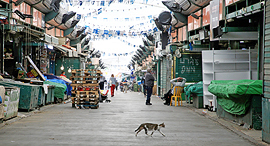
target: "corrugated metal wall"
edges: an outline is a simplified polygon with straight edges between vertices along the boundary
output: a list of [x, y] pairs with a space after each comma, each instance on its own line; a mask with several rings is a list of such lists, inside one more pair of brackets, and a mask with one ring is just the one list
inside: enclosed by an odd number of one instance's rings
[[162, 58], [164, 59], [161, 61], [161, 69], [160, 67], [161, 75], [160, 79], [161, 83], [160, 81], [161, 85], [160, 83], [161, 90], [160, 93], [161, 91], [161, 96], [162, 96], [166, 93], [167, 89], [166, 83], [167, 81], [166, 82], [167, 78], [166, 80], [167, 76], [167, 62], [166, 58]]
[[262, 137], [263, 141], [270, 143], [270, 1], [268, 1], [266, 2], [265, 17], [264, 25], [265, 29], [265, 35], [264, 40], [265, 38], [264, 47], [264, 85], [263, 89], [264, 93], [264, 97], [262, 100]]

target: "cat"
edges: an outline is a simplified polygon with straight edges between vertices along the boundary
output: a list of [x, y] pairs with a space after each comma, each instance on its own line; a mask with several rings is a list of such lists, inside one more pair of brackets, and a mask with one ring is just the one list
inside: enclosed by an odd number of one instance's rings
[[148, 134], [149, 136], [148, 131], [152, 131], [151, 135], [151, 137], [156, 130], [158, 130], [165, 138], [165, 134], [163, 134], [160, 130], [160, 128], [165, 128], [165, 124], [164, 123], [157, 125], [159, 124], [148, 123], [144, 123], [140, 125], [135, 131], [136, 132], [135, 136], [137, 136], [140, 131], [144, 129], [145, 131], [145, 133], [147, 136]]

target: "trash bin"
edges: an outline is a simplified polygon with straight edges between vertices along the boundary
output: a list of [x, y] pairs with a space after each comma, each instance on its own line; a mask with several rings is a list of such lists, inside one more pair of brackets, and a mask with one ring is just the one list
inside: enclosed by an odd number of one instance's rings
[[45, 104], [49, 104], [54, 103], [54, 92], [55, 86], [53, 85], [49, 85], [48, 88], [48, 94], [45, 95]]
[[192, 95], [193, 101], [193, 107], [198, 108], [203, 108], [203, 96], [198, 96], [195, 94]]
[[44, 106], [45, 104], [45, 94], [44, 90], [42, 86], [40, 86], [39, 91], [38, 102], [38, 106]]
[[11, 119], [9, 118], [17, 117], [19, 104], [20, 90], [20, 88], [16, 87], [5, 87], [6, 92], [5, 93], [5, 99], [4, 116], [4, 120]]
[[138, 92], [138, 84], [133, 84], [133, 86], [134, 92]]
[[0, 86], [0, 121], [2, 121], [4, 117], [4, 109], [5, 95], [5, 90], [4, 86]]
[[15, 86], [20, 88], [19, 108], [19, 109], [23, 110], [27, 110], [28, 111], [33, 110], [33, 109], [38, 107], [38, 103], [39, 89], [40, 87], [37, 85], [32, 85], [27, 83], [15, 82], [10, 82], [0, 81], [0, 85], [7, 86], [7, 87], [11, 87]]

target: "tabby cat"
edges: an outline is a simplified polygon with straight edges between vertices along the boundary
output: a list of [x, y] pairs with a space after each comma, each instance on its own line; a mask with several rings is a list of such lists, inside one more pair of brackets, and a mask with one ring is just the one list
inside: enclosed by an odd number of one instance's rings
[[152, 136], [155, 131], [158, 130], [165, 138], [165, 134], [163, 134], [160, 130], [160, 128], [163, 128], [161, 127], [165, 128], [165, 124], [164, 123], [157, 125], [159, 124], [148, 123], [144, 123], [140, 125], [135, 131], [136, 132], [135, 136], [137, 136], [137, 135], [140, 131], [144, 129], [145, 130], [145, 134], [148, 135], [149, 135], [148, 132], [148, 131], [152, 131], [151, 136]]

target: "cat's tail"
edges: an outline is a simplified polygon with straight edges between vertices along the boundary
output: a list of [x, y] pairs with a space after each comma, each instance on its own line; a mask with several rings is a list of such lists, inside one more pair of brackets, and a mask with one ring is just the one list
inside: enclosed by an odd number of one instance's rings
[[136, 133], [139, 129], [139, 126], [135, 131]]

